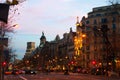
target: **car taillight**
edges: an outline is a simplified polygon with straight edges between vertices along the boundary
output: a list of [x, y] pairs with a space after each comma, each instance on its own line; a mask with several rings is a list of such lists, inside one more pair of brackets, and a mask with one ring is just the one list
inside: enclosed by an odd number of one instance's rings
[[99, 69], [96, 70], [99, 71]]

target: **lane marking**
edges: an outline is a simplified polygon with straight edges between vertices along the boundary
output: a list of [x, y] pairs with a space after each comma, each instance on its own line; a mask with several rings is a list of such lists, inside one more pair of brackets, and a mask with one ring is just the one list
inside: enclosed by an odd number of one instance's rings
[[20, 78], [24, 80], [28, 80], [26, 78], [20, 75], [19, 76]]

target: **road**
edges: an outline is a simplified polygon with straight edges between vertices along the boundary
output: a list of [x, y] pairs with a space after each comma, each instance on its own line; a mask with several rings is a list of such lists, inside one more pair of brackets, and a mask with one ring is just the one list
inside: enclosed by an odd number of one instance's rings
[[52, 73], [48, 74], [44, 73], [38, 73], [40, 74], [32, 75], [23, 74], [19, 75], [5, 75], [5, 79], [3, 80], [120, 80], [120, 77], [107, 77], [99, 75], [99, 76], [94, 75], [84, 74], [70, 73], [70, 75], [65, 75], [62, 73]]

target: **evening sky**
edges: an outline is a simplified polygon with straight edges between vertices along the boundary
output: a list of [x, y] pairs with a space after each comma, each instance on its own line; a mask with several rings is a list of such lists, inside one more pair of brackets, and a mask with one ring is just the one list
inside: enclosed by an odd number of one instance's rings
[[72, 27], [73, 31], [75, 31], [75, 29], [76, 17], [79, 16], [80, 21], [82, 17], [85, 16], [87, 17], [87, 13], [93, 11], [91, 10], [95, 7], [105, 6], [110, 4], [109, 3], [108, 0], [26, 0], [26, 1], [18, 6], [18, 12], [20, 12], [21, 13], [17, 16], [15, 16], [16, 20], [15, 19], [15, 23], [19, 24], [19, 28], [14, 30], [16, 32], [12, 37], [12, 41], [11, 43], [14, 50], [16, 50], [16, 52], [15, 52], [18, 56], [19, 59], [22, 59], [25, 53], [27, 45], [27, 42], [35, 42], [36, 47], [38, 46], [40, 42], [40, 38], [42, 34], [43, 31], [46, 37], [47, 41], [51, 41], [54, 40], [57, 34], [62, 38], [64, 33], [68, 33], [71, 27]]

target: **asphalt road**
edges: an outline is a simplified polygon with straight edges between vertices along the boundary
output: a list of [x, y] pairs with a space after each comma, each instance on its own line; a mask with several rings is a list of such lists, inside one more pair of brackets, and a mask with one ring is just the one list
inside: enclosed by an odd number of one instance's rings
[[109, 77], [98, 75], [99, 76], [86, 74], [71, 73], [69, 74], [71, 75], [65, 75], [62, 73], [48, 73], [50, 74], [42, 73], [38, 73], [40, 74], [32, 75], [23, 74], [21, 75], [5, 75], [5, 79], [3, 80], [120, 80], [120, 77], [112, 76], [114, 77]]

